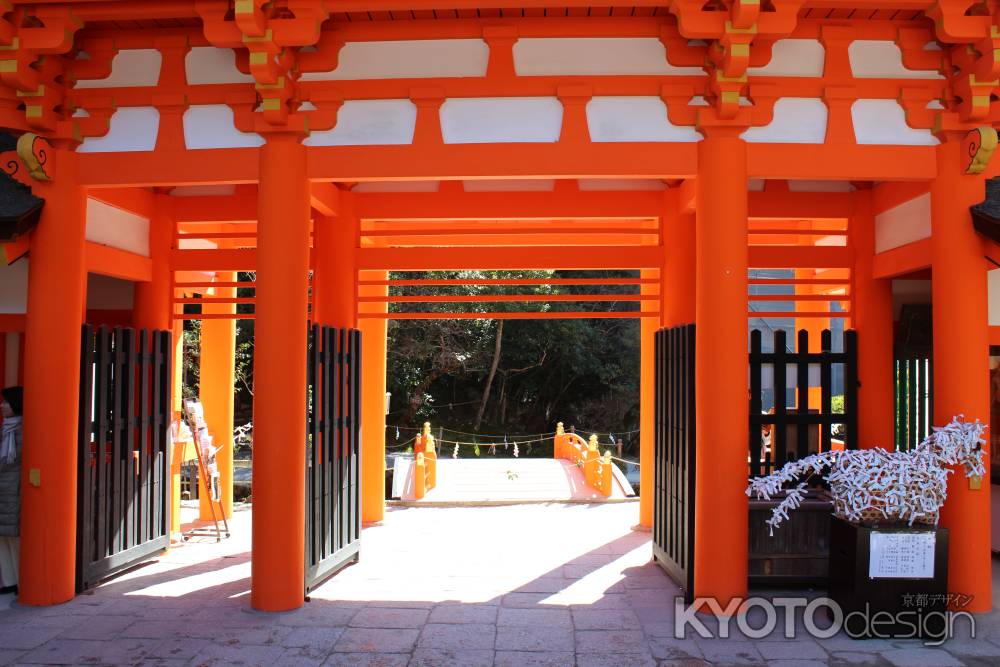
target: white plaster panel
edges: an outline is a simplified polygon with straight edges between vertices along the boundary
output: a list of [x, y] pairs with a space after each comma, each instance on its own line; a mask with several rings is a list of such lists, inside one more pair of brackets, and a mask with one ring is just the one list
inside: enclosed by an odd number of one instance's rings
[[748, 68], [748, 74], [754, 76], [813, 77], [821, 77], [824, 71], [825, 49], [819, 41], [814, 39], [783, 39], [775, 42], [772, 49], [772, 57], [769, 63], [762, 67]]
[[408, 99], [396, 99], [394, 100], [368, 100], [346, 101], [339, 110], [335, 127], [325, 131], [313, 132], [303, 143], [309, 146], [372, 145], [412, 144], [416, 120], [416, 106]]
[[4, 261], [0, 261], [0, 313], [7, 314], [17, 314], [26, 313], [27, 305], [28, 272], [29, 258], [22, 258], [9, 265]]
[[988, 320], [990, 326], [1000, 326], [1000, 269], [995, 269], [988, 272]]
[[555, 179], [502, 179], [496, 180], [485, 179], [481, 180], [463, 180], [463, 189], [467, 192], [520, 192], [553, 191], [555, 186]]
[[7, 332], [5, 338], [5, 370], [3, 380], [3, 386], [14, 386], [18, 384], [18, 373], [20, 362], [20, 334], [16, 332]]
[[906, 123], [904, 109], [893, 99], [860, 99], [853, 102], [851, 110], [857, 144], [880, 145], [938, 145], [938, 141], [929, 130], [911, 128]]
[[159, 123], [159, 111], [154, 107], [124, 107], [116, 110], [111, 116], [108, 133], [101, 137], [86, 138], [78, 148], [79, 153], [133, 152], [150, 151], [155, 148]]
[[88, 197], [87, 205], [86, 240], [149, 257], [149, 220], [145, 218], [109, 205]]
[[482, 39], [452, 39], [448, 40], [414, 40], [347, 42], [339, 53], [338, 66], [334, 71], [304, 73], [300, 80], [363, 80], [405, 78], [478, 77], [485, 76], [489, 57], [487, 44]]
[[157, 86], [163, 57], [157, 49], [128, 49], [119, 51], [113, 58], [111, 75], [103, 79], [77, 81], [75, 85], [76, 89], [97, 88], [139, 87]]
[[183, 120], [185, 144], [188, 149], [259, 147], [264, 143], [263, 137], [255, 133], [240, 132], [235, 126], [233, 112], [229, 106], [223, 105], [197, 105], [189, 107], [184, 113]]
[[513, 51], [516, 74], [524, 76], [562, 75], [704, 75], [703, 69], [696, 67], [675, 67], [668, 62], [665, 47], [659, 39], [653, 38], [521, 38], [514, 44]]
[[853, 75], [857, 78], [881, 78], [932, 79], [943, 78], [940, 73], [930, 70], [910, 70], [903, 65], [901, 51], [898, 45], [892, 41], [884, 40], [855, 40], [849, 46], [848, 51]]
[[672, 124], [667, 117], [667, 109], [661, 98], [652, 96], [608, 97], [593, 97], [587, 105], [587, 118], [591, 140], [595, 142], [695, 142], [700, 140], [701, 136], [693, 127], [677, 126]]
[[666, 185], [661, 180], [653, 179], [579, 179], [579, 189], [582, 191], [661, 191], [666, 189]]
[[254, 81], [253, 77], [240, 71], [236, 66], [236, 55], [233, 49], [210, 47], [192, 47], [185, 58], [185, 68], [187, 82], [192, 85], [213, 84], [250, 83]]
[[350, 191], [359, 193], [372, 192], [437, 192], [439, 188], [440, 182], [435, 180], [416, 180], [412, 181], [368, 181], [359, 183]]
[[929, 192], [917, 197], [885, 211], [875, 216], [875, 244], [876, 252], [881, 252], [929, 237], [931, 233], [931, 202]]
[[775, 101], [772, 121], [766, 126], [749, 128], [741, 136], [746, 142], [777, 143], [823, 144], [825, 140], [828, 112], [826, 104], [820, 98], [800, 98], [784, 97]]
[[86, 305], [87, 309], [104, 310], [126, 310], [133, 308], [134, 296], [134, 286], [133, 282], [96, 274], [88, 274], [87, 283]]
[[474, 143], [541, 142], [554, 142], [559, 139], [563, 110], [561, 103], [554, 97], [532, 97], [526, 98], [454, 98], [446, 100], [440, 110], [441, 128], [444, 142], [450, 144]]

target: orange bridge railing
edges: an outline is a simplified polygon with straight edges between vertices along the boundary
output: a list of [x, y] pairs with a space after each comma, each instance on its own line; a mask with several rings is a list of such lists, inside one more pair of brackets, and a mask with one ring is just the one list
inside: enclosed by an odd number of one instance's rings
[[415, 463], [414, 476], [414, 497], [421, 500], [431, 489], [435, 488], [437, 479], [437, 457], [434, 437], [431, 433], [431, 427], [430, 422], [424, 422], [422, 434], [416, 437], [414, 444]]
[[606, 451], [603, 457], [598, 452], [598, 442], [596, 434], [591, 435], [588, 442], [575, 433], [565, 433], [562, 421], [557, 426], [556, 433], [554, 437], [554, 457], [567, 459], [583, 469], [586, 483], [597, 490], [605, 496], [610, 496], [612, 492], [612, 463], [610, 451]]

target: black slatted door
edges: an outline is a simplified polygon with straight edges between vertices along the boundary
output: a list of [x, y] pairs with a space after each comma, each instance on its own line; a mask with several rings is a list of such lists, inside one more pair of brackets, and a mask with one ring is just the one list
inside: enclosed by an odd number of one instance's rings
[[82, 331], [78, 471], [77, 588], [79, 592], [167, 548], [170, 540], [169, 455], [171, 332], [85, 326]]
[[358, 330], [313, 325], [310, 330], [310, 345], [308, 359], [308, 418], [306, 469], [306, 536], [305, 591], [306, 595], [335, 572], [359, 557], [361, 522], [360, 494], [361, 398], [361, 336]]
[[684, 591], [686, 599], [691, 602], [693, 594], [695, 455], [695, 328], [693, 324], [658, 330], [655, 340], [655, 415], [653, 551], [655, 560]]

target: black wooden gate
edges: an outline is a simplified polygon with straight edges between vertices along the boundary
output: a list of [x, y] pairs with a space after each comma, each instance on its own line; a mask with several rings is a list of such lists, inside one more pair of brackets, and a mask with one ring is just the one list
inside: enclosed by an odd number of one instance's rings
[[170, 354], [171, 332], [84, 326], [82, 333], [79, 451], [77, 585], [78, 592], [169, 547], [170, 508], [169, 493]]
[[693, 598], [695, 457], [695, 328], [693, 324], [658, 330], [655, 339], [655, 416], [653, 550], [655, 560], [682, 589], [689, 603]]
[[[832, 337], [829, 329], [821, 332], [821, 352], [808, 353], [808, 333], [804, 329], [798, 332], [796, 349], [788, 352], [785, 331], [779, 329], [773, 333], [773, 352], [762, 352], [761, 330], [751, 331], [750, 370], [750, 399], [749, 472], [751, 477], [765, 475], [782, 466], [789, 460], [796, 460], [818, 451], [828, 451], [833, 446], [832, 427], [838, 425], [844, 430], [839, 439], [847, 450], [857, 448], [857, 336], [853, 330], [844, 331], [844, 351], [832, 352]], [[838, 364], [843, 369], [843, 410], [835, 411], [833, 404], [833, 375]], [[816, 384], [811, 377], [810, 368], [818, 369], [821, 405], [810, 405], [809, 387]], [[765, 375], [769, 370], [773, 379], [773, 407], [763, 411]], [[794, 372], [795, 400], [790, 408], [788, 399], [788, 370]], [[765, 426], [770, 427], [770, 451], [765, 450], [763, 432]]]
[[306, 533], [305, 594], [346, 564], [358, 560], [360, 548], [361, 513], [360, 504], [361, 336], [358, 330], [313, 325], [311, 329], [308, 371], [308, 420], [306, 468]]
[[913, 356], [894, 359], [895, 423], [895, 446], [897, 450], [902, 451], [913, 449], [929, 435], [933, 417], [933, 361], [927, 356]]

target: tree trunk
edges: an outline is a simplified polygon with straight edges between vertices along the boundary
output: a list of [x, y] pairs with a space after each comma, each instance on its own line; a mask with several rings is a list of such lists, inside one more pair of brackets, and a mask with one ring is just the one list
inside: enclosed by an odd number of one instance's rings
[[500, 319], [497, 324], [497, 328], [495, 340], [495, 346], [493, 358], [481, 401], [474, 424], [473, 430], [478, 431], [480, 427], [488, 400], [491, 392], [491, 386], [495, 376], [498, 367], [501, 354], [502, 344], [502, 339], [504, 320]]

